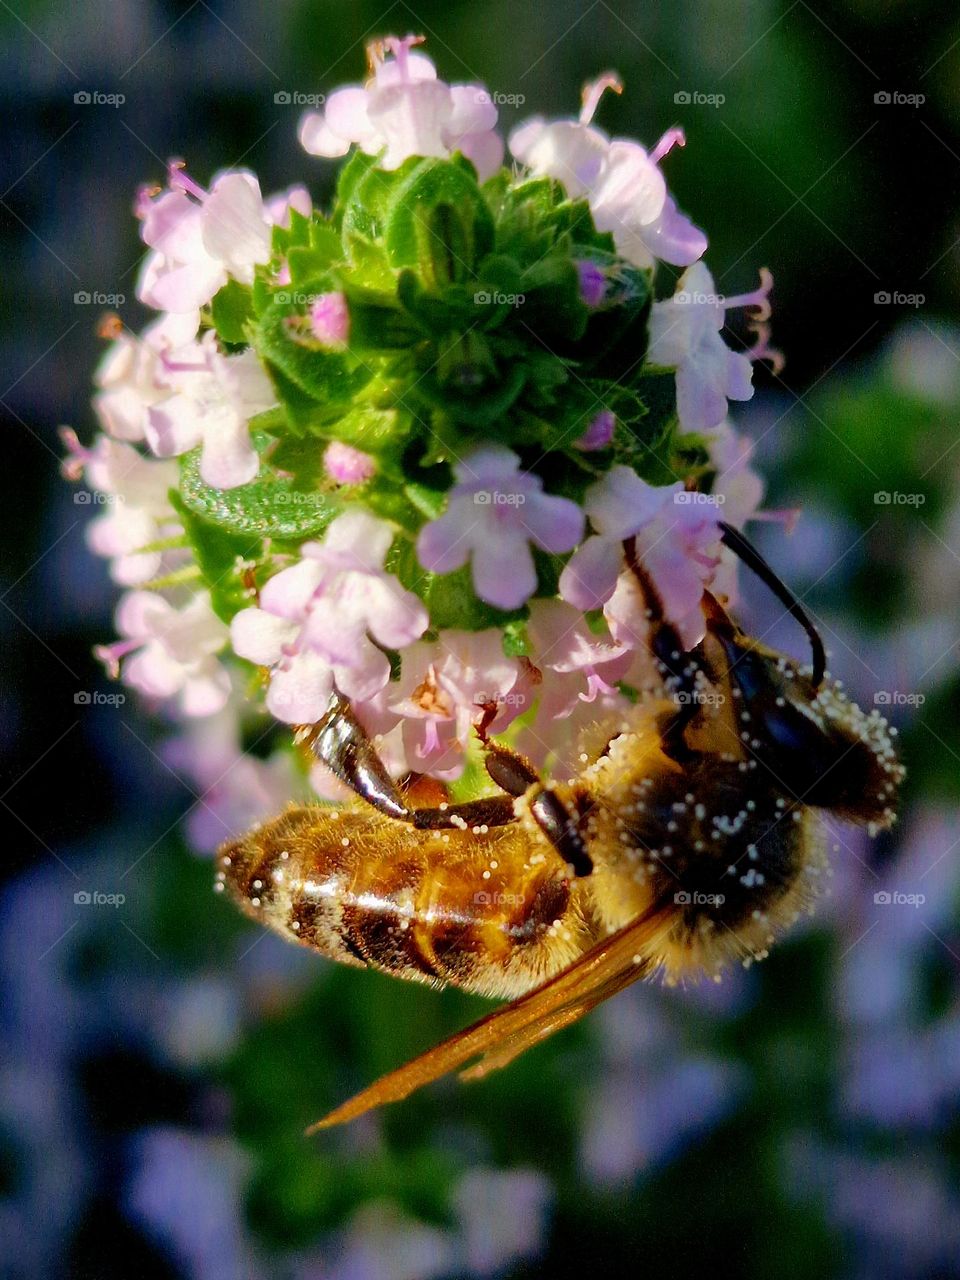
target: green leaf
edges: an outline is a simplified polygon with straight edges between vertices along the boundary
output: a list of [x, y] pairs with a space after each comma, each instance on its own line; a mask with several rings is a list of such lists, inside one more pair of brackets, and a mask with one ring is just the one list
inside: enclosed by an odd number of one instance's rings
[[225, 342], [231, 344], [247, 343], [245, 325], [253, 318], [253, 295], [250, 287], [231, 279], [215, 295], [211, 304], [212, 319], [218, 335]]
[[250, 604], [238, 564], [259, 553], [261, 548], [261, 537], [257, 534], [229, 532], [222, 521], [213, 522], [190, 508], [180, 494], [171, 490], [170, 498], [190, 541], [194, 557], [209, 591], [213, 610], [224, 622], [228, 622], [240, 610]]
[[[492, 250], [494, 238], [493, 220], [478, 184], [473, 166], [461, 158], [452, 160], [426, 159], [420, 161], [391, 192], [386, 213], [384, 237], [390, 262], [395, 268], [416, 266], [421, 258], [424, 234], [432, 238], [437, 234], [437, 207], [444, 205], [457, 212], [458, 226], [456, 236], [460, 251], [453, 265], [457, 271], [469, 275], [480, 258]], [[451, 245], [450, 239], [442, 239], [436, 249], [448, 270]]]
[[[279, 477], [262, 465], [260, 474], [252, 483], [225, 490], [213, 488], [203, 481], [199, 472], [199, 450], [193, 450], [181, 458], [179, 500], [181, 508], [195, 520], [243, 541], [246, 547], [256, 547], [264, 537], [284, 541], [299, 541], [320, 535], [338, 511], [338, 504], [330, 495], [311, 489], [297, 488], [293, 480]], [[322, 445], [314, 444], [318, 458], [322, 451]], [[196, 526], [205, 537], [206, 527]], [[196, 547], [190, 527], [187, 532]]]
[[373, 372], [350, 354], [323, 350], [305, 340], [299, 340], [290, 322], [296, 323], [300, 315], [291, 303], [275, 301], [263, 314], [252, 331], [254, 344], [258, 352], [302, 391], [321, 404], [349, 402], [369, 381]]

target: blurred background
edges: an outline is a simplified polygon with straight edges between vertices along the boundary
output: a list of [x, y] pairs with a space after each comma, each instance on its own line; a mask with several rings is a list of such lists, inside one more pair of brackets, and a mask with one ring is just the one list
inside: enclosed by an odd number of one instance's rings
[[[0, 402], [8, 459], [0, 470], [4, 542], [0, 580], [0, 817], [6, 825], [0, 885], [0, 1276], [98, 1280], [377, 1280], [622, 1273], [629, 1264], [753, 1277], [944, 1277], [960, 1275], [960, 329], [960, 12], [934, 0], [555, 0], [549, 5], [518, 0], [278, 0], [0, 0], [2, 312]], [[83, 542], [90, 509], [58, 478], [61, 422], [90, 438], [90, 377], [100, 354], [98, 295], [124, 295], [115, 308], [135, 330], [147, 319], [133, 297], [140, 247], [130, 204], [138, 182], [162, 179], [166, 158], [181, 155], [201, 181], [225, 165], [250, 165], [268, 192], [302, 180], [323, 201], [335, 170], [298, 149], [296, 93], [320, 93], [362, 75], [365, 38], [422, 31], [441, 74], [526, 101], [501, 108], [504, 125], [533, 112], [573, 113], [585, 78], [615, 66], [627, 92], [602, 104], [602, 126], [652, 143], [668, 125], [683, 124], [689, 145], [666, 162], [677, 200], [710, 235], [708, 262], [725, 294], [753, 287], [760, 264], [775, 275], [774, 335], [788, 362], [735, 417], [769, 483], [768, 506], [803, 506], [796, 533], [754, 525], [767, 555], [804, 598], [825, 632], [833, 669], [865, 706], [879, 697], [901, 732], [910, 781], [898, 831], [872, 844], [838, 828], [833, 897], [764, 964], [707, 991], [635, 987], [481, 1086], [444, 1082], [397, 1108], [307, 1143], [300, 1130], [340, 1098], [481, 1012], [483, 1003], [332, 966], [254, 929], [211, 893], [211, 864], [188, 850], [182, 826], [200, 814], [197, 787], [159, 747], [165, 732], [134, 705], [96, 702], [111, 691], [90, 649], [110, 637], [116, 591]], [[747, 582], [745, 622], [778, 646], [800, 653], [801, 637], [771, 622], [780, 610]]]

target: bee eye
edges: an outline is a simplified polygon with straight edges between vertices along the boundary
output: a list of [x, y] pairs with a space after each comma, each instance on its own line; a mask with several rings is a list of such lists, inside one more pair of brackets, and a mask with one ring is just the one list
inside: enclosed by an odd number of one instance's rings
[[741, 710], [747, 713], [750, 753], [776, 786], [807, 806], [832, 810], [840, 816], [865, 825], [889, 826], [896, 792], [904, 771], [896, 759], [885, 722], [877, 713], [867, 716], [829, 683], [817, 689], [810, 678], [787, 658], [756, 648], [747, 638], [717, 630], [713, 630], [724, 649], [731, 683], [739, 690]]

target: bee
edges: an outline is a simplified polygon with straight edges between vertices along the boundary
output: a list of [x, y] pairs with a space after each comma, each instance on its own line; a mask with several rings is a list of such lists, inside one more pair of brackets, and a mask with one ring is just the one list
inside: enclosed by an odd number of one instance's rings
[[544, 782], [524, 757], [486, 733], [496, 708], [487, 708], [477, 726], [489, 776], [500, 792], [463, 803], [422, 804], [423, 787], [394, 783], [346, 701], [335, 693], [323, 721], [298, 731], [299, 737], [358, 797], [345, 807], [297, 806], [220, 850], [217, 878], [247, 913], [275, 931], [336, 961], [512, 1002], [367, 1087], [307, 1131], [346, 1122], [381, 1104], [397, 1101], [453, 1069], [474, 1080], [504, 1065], [638, 979], [661, 975], [671, 983], [764, 958], [777, 936], [814, 906], [828, 871], [821, 818], [828, 813], [875, 833], [893, 823], [902, 773], [886, 723], [876, 711], [865, 715], [826, 675], [823, 642], [800, 604], [741, 534], [724, 524], [723, 540], [767, 583], [809, 634], [813, 662], [805, 667], [744, 634], [711, 592], [703, 595], [704, 639], [686, 652], [630, 539], [623, 548], [647, 609], [655, 682], [624, 715], [597, 725], [584, 737], [573, 776]]

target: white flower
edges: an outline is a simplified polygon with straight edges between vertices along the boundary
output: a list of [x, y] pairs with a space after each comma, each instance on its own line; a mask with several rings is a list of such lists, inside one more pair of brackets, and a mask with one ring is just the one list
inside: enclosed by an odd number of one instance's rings
[[761, 287], [750, 293], [727, 298], [717, 293], [711, 273], [703, 263], [696, 263], [682, 274], [673, 298], [652, 304], [646, 363], [676, 369], [677, 410], [680, 423], [686, 431], [705, 431], [719, 425], [726, 417], [729, 399], [748, 400], [753, 396], [751, 360], [775, 356], [767, 347], [764, 335], [755, 349], [747, 354], [735, 353], [727, 347], [721, 335], [727, 310], [736, 307], [755, 307], [759, 309], [756, 319], [762, 323], [769, 315], [768, 295], [772, 287], [770, 272], [761, 272]]
[[607, 75], [586, 86], [579, 121], [562, 120], [549, 122], [537, 117], [514, 129], [508, 140], [512, 154], [533, 173], [558, 179], [572, 198], [586, 198], [598, 230], [611, 232], [618, 252], [637, 266], [650, 267], [657, 258], [675, 265], [687, 265], [697, 260], [706, 249], [706, 236], [680, 213], [669, 195], [658, 164], [674, 145], [684, 145], [684, 135], [678, 128], [668, 131], [650, 154], [633, 140], [611, 140], [591, 123], [601, 95], [606, 88], [622, 89], [616, 76]]
[[448, 85], [437, 78], [435, 65], [425, 56], [409, 52], [419, 37], [391, 38], [367, 48], [374, 74], [365, 86], [344, 86], [328, 96], [324, 111], [306, 115], [300, 125], [300, 142], [309, 153], [330, 158], [343, 156], [354, 143], [371, 156], [383, 152], [381, 163], [386, 170], [394, 170], [411, 156], [445, 157], [459, 150], [475, 164], [481, 181], [495, 173], [503, 159], [503, 142], [494, 131], [498, 113], [491, 97], [480, 85]]
[[447, 574], [471, 560], [474, 588], [479, 599], [504, 610], [518, 608], [535, 592], [538, 583], [530, 543], [555, 555], [572, 549], [582, 537], [585, 515], [571, 500], [543, 494], [541, 478], [519, 470], [521, 460], [511, 450], [499, 445], [483, 445], [453, 469], [457, 482], [449, 493], [447, 511], [422, 529], [416, 546], [421, 564], [433, 573]]
[[116, 439], [136, 441], [144, 440], [148, 408], [170, 394], [161, 355], [194, 341], [199, 325], [199, 314], [194, 311], [162, 316], [146, 328], [139, 337], [124, 331], [110, 345], [95, 374], [95, 382], [99, 389], [93, 400], [93, 406], [105, 431]]
[[197, 594], [180, 610], [157, 593], [133, 590], [122, 597], [116, 615], [116, 625], [122, 639], [109, 646], [99, 646], [95, 652], [112, 676], [120, 675], [124, 683], [151, 698], [177, 699], [180, 710], [185, 716], [205, 716], [214, 714], [222, 708], [230, 693], [230, 676], [215, 656], [228, 642], [228, 629], [213, 612], [207, 593]]
[[153, 251], [146, 259], [138, 282], [138, 297], [146, 304], [168, 312], [192, 312], [207, 304], [231, 277], [245, 284], [252, 284], [255, 267], [270, 261], [273, 224], [287, 223], [291, 206], [308, 215], [313, 207], [304, 188], [294, 188], [264, 203], [256, 177], [247, 171], [225, 172], [215, 179], [208, 193], [177, 164], [170, 165], [169, 186], [165, 191], [143, 190], [139, 196], [137, 211], [142, 221], [141, 237]]
[[90, 487], [108, 499], [99, 515], [86, 526], [87, 543], [95, 553], [111, 560], [110, 573], [113, 580], [125, 586], [133, 586], [145, 582], [160, 573], [164, 552], [157, 550], [144, 552], [143, 548], [183, 531], [169, 502], [169, 491], [178, 485], [178, 469], [175, 463], [145, 458], [130, 445], [100, 435], [92, 449], [83, 448], [72, 431], [64, 430], [61, 434], [70, 452], [63, 469], [68, 478], [77, 479], [82, 474]]
[[151, 450], [159, 457], [177, 456], [201, 444], [200, 474], [206, 483], [223, 490], [247, 483], [257, 476], [260, 460], [250, 441], [248, 422], [251, 417], [277, 403], [275, 391], [252, 349], [227, 357], [218, 352], [215, 333], [209, 330], [201, 341], [163, 358], [170, 392], [166, 398], [148, 408], [146, 438]]
[[232, 621], [232, 644], [239, 656], [272, 669], [266, 705], [277, 718], [288, 723], [311, 723], [321, 719], [334, 686], [350, 700], [364, 701], [373, 697], [389, 681], [390, 667], [384, 649], [402, 649], [420, 637], [429, 623], [423, 604], [382, 567], [393, 537], [391, 526], [359, 509], [345, 512], [331, 523], [322, 542], [308, 542], [301, 548], [303, 559], [269, 579], [261, 593], [260, 606], [241, 611]]

